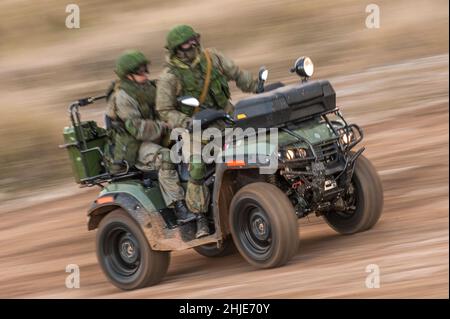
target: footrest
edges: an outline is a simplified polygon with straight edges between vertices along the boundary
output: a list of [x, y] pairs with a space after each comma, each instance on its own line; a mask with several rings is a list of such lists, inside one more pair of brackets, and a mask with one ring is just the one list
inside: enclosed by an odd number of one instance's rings
[[163, 218], [167, 225], [169, 229], [172, 229], [178, 227], [177, 220], [173, 211], [173, 209], [169, 208], [165, 207], [167, 208], [160, 209], [159, 212]]

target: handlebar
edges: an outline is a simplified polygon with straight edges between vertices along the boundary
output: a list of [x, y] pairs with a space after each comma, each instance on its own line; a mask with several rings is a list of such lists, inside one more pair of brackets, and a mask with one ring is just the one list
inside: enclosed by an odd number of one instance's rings
[[93, 103], [98, 100], [103, 99], [104, 99], [108, 96], [106, 95], [102, 95], [98, 96], [82, 98], [74, 102], [69, 105], [69, 112], [72, 112], [73, 109], [79, 107], [83, 107]]

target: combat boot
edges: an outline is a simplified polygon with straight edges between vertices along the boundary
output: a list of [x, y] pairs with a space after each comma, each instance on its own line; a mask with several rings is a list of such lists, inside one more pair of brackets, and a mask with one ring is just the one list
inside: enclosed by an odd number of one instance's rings
[[194, 213], [190, 212], [186, 206], [184, 200], [180, 200], [175, 202], [174, 208], [174, 212], [177, 219], [177, 222], [179, 225], [187, 223], [192, 221], [196, 219], [198, 217]]
[[206, 217], [202, 214], [201, 216], [200, 214], [197, 220], [197, 228], [196, 237], [197, 239], [205, 236], [209, 235], [209, 230], [208, 221]]

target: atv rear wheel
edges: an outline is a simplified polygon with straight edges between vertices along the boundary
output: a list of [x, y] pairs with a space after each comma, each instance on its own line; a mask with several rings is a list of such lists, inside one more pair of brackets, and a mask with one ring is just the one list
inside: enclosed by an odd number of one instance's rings
[[162, 280], [168, 268], [170, 260], [170, 252], [155, 251], [150, 248], [146, 238], [137, 223], [122, 209], [116, 209], [103, 218], [97, 231], [96, 239], [97, 257], [100, 265], [107, 278], [117, 287], [124, 290], [130, 290], [137, 289], [156, 284]]
[[218, 248], [216, 243], [207, 244], [200, 246], [194, 247], [194, 250], [201, 255], [207, 257], [222, 257], [230, 255], [236, 252], [236, 248], [231, 237], [228, 237], [223, 241], [222, 246]]
[[278, 188], [271, 184], [262, 182], [257, 182], [245, 186], [237, 192], [232, 201], [230, 206], [229, 221], [231, 233], [235, 244], [241, 255], [251, 264], [260, 268], [268, 268], [280, 266], [288, 262], [297, 252], [299, 243], [297, 219], [293, 206], [285, 194]]
[[383, 190], [381, 181], [374, 167], [368, 159], [361, 154], [356, 161], [354, 174], [352, 180], [352, 186], [354, 189], [352, 201], [353, 201], [354, 209], [344, 212], [330, 212], [324, 215], [324, 218], [331, 228], [342, 234], [351, 234], [367, 230], [371, 228], [376, 224], [380, 217], [383, 209]]

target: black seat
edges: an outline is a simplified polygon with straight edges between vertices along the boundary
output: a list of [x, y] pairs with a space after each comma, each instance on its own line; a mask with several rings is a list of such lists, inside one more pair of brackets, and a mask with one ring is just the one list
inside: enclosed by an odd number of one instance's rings
[[150, 170], [146, 171], [142, 171], [143, 180], [144, 179], [149, 179], [154, 181], [158, 180], [158, 170]]

